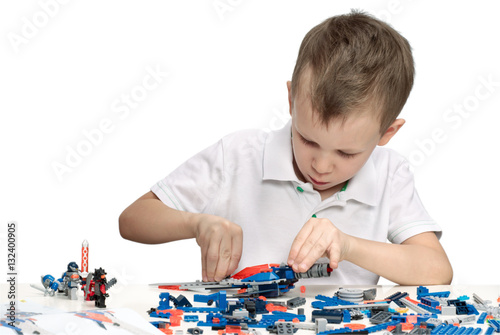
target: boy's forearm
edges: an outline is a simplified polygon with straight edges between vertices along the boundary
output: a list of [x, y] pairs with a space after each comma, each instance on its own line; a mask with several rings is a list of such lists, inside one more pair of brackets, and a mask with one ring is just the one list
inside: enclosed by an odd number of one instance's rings
[[176, 210], [167, 206], [154, 196], [146, 194], [128, 207], [120, 216], [119, 221], [120, 233], [123, 238], [142, 243], [155, 244], [168, 242], [195, 237], [195, 227], [199, 214], [190, 213]]
[[352, 237], [350, 242], [349, 251], [346, 260], [366, 269], [400, 285], [428, 285], [449, 284], [452, 279], [452, 268], [444, 251], [422, 245], [412, 244], [392, 244], [373, 241]]

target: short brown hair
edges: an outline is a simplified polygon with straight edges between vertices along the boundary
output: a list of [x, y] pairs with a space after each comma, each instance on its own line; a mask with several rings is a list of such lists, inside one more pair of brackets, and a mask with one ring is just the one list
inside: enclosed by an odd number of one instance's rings
[[407, 40], [389, 25], [365, 13], [353, 10], [348, 14], [332, 17], [324, 21], [309, 31], [302, 41], [292, 78], [292, 97], [298, 93], [300, 77], [309, 66], [312, 74], [309, 90], [313, 109], [319, 114], [321, 122], [326, 125], [332, 119], [341, 117], [345, 120], [348, 114], [365, 103], [375, 104], [376, 110], [379, 111], [380, 130], [383, 134], [400, 113], [412, 89], [414, 78], [414, 64], [410, 46]]

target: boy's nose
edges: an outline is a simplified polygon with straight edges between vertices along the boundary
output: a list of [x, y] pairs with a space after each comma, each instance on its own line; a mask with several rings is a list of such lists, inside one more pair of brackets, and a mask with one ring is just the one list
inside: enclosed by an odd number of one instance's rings
[[312, 165], [313, 169], [320, 175], [322, 174], [326, 174], [331, 173], [333, 169], [333, 164], [329, 161], [331, 160], [323, 159], [314, 159]]

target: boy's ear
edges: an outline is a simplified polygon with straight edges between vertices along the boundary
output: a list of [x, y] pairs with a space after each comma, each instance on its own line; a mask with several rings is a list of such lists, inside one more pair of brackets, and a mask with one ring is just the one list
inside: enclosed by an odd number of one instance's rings
[[287, 81], [287, 87], [288, 93], [289, 109], [290, 115], [292, 115], [292, 103], [291, 86], [291, 81]]
[[387, 144], [390, 140], [399, 130], [405, 123], [405, 119], [396, 119], [389, 127], [386, 131], [382, 136], [378, 143], [378, 146], [383, 146]]

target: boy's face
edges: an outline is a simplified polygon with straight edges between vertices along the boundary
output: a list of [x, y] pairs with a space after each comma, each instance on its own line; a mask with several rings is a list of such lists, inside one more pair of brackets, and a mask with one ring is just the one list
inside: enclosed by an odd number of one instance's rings
[[382, 136], [380, 133], [379, 122], [374, 113], [363, 111], [359, 113], [355, 112], [343, 122], [339, 119], [331, 121], [327, 127], [321, 123], [316, 113], [313, 109], [307, 94], [299, 94], [292, 98], [290, 92], [290, 82], [289, 85], [290, 112], [292, 117], [292, 142], [294, 158], [294, 165], [298, 178], [313, 185], [315, 189], [321, 193], [337, 192], [345, 182], [354, 176], [364, 165], [376, 146], [386, 144], [402, 125], [405, 120], [398, 120], [401, 124], [390, 130]]

